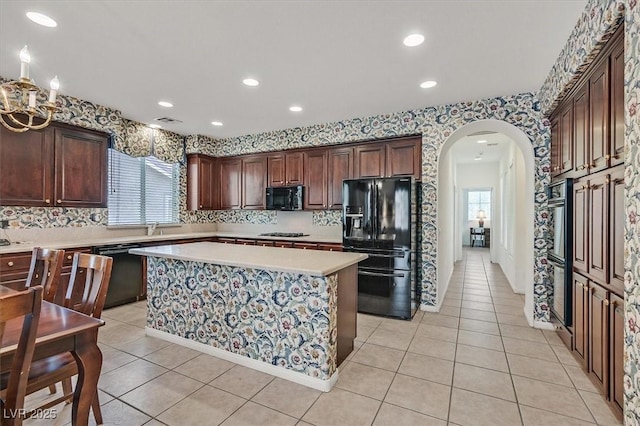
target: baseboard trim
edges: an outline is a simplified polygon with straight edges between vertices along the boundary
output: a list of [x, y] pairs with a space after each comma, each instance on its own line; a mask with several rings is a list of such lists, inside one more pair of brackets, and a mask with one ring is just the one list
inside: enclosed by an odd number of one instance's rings
[[154, 329], [149, 327], [145, 327], [145, 335], [152, 337], [157, 338], [195, 350], [256, 370], [299, 384], [324, 392], [329, 392], [338, 380], [338, 371], [336, 371], [327, 381], [312, 377], [261, 361], [230, 352], [165, 332]]
[[538, 329], [555, 331], [556, 327], [550, 322], [536, 320], [534, 321], [533, 322], [533, 327]]

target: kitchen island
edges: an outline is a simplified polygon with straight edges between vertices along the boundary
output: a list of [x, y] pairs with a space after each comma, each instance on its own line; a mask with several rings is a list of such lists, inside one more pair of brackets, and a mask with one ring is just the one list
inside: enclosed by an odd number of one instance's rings
[[130, 253], [147, 257], [147, 335], [164, 339], [255, 369], [324, 391], [329, 391], [337, 379], [337, 366], [351, 353], [356, 332], [357, 298], [357, 263], [367, 258], [362, 254], [200, 242], [196, 243], [132, 249]]

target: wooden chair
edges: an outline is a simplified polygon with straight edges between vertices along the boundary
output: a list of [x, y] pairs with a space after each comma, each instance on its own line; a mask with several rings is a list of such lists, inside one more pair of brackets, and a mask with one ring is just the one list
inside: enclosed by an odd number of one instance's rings
[[33, 250], [29, 272], [26, 283], [26, 287], [30, 287], [40, 285], [44, 288], [43, 299], [53, 303], [59, 286], [61, 273], [64, 257], [65, 250], [57, 250], [35, 247]]
[[[63, 306], [96, 318], [100, 318], [105, 301], [110, 278], [113, 259], [109, 257], [83, 253], [75, 253], [73, 261], [71, 276], [64, 299]], [[56, 405], [63, 401], [71, 402], [73, 395], [71, 378], [78, 373], [76, 362], [70, 352], [62, 355], [53, 356], [33, 363], [27, 384], [26, 395], [30, 394], [62, 381], [63, 395], [37, 408], [45, 409]], [[92, 404], [94, 416], [97, 424], [103, 424], [102, 417], [97, 391]]]
[[0, 424], [7, 426], [22, 425], [23, 416], [21, 411], [24, 407], [24, 401], [26, 393], [27, 381], [31, 365], [42, 302], [43, 289], [40, 285], [21, 292], [0, 298], [0, 348], [5, 329], [5, 323], [12, 319], [24, 316], [21, 333], [17, 348], [5, 388], [3, 384], [3, 399], [0, 399]]

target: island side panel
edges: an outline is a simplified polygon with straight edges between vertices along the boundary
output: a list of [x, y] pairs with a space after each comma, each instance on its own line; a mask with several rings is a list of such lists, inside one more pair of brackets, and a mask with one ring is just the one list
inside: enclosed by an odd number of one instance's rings
[[339, 366], [348, 356], [353, 351], [354, 345], [354, 339], [356, 338], [357, 326], [357, 264], [343, 269], [338, 272], [337, 305], [337, 362]]
[[152, 257], [147, 258], [148, 327], [281, 367], [323, 380], [329, 380], [337, 368], [337, 321], [338, 274], [322, 277], [300, 274]]

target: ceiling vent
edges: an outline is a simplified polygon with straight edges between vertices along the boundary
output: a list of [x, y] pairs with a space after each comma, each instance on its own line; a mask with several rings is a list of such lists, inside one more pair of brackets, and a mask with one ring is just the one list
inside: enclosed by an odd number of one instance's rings
[[498, 146], [498, 143], [489, 143], [485, 146], [490, 147]]
[[175, 119], [168, 117], [162, 117], [160, 118], [156, 118], [155, 121], [158, 121], [166, 124], [173, 123], [183, 123], [183, 121], [176, 119]]

